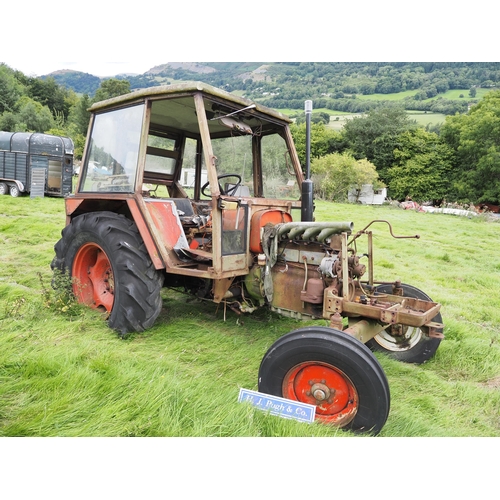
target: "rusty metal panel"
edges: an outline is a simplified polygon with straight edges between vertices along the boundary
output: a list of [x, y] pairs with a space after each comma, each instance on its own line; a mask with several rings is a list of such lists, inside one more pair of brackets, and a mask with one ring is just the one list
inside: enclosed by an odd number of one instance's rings
[[302, 313], [306, 312], [303, 306], [303, 302], [301, 298], [301, 293], [303, 288], [305, 272], [304, 266], [288, 265], [278, 263], [272, 268], [273, 282], [273, 295], [272, 306], [276, 308], [281, 308], [296, 311]]
[[438, 314], [441, 306], [434, 302], [389, 295], [382, 299], [372, 298], [368, 304], [346, 300], [341, 297], [336, 296], [334, 290], [328, 288], [325, 292], [324, 312], [322, 317], [329, 318], [329, 314], [338, 313], [343, 313], [347, 315], [357, 315], [362, 316], [380, 321], [385, 324], [404, 324], [409, 326], [420, 327], [430, 323], [432, 319]]
[[297, 249], [285, 247], [285, 249], [280, 253], [280, 257], [287, 262], [291, 262], [302, 263], [306, 262], [309, 265], [314, 265], [318, 266], [322, 260], [325, 256], [325, 252], [315, 251], [309, 251], [301, 249]]
[[175, 203], [170, 200], [147, 200], [146, 205], [156, 227], [161, 234], [164, 245], [168, 250], [184, 248], [185, 249], [190, 249], [176, 209]]
[[127, 203], [132, 215], [133, 219], [136, 224], [150, 256], [156, 269], [161, 269], [165, 268], [164, 262], [159, 254], [156, 244], [149, 230], [148, 226], [144, 220], [143, 215], [136, 202], [136, 200], [131, 199], [127, 199]]

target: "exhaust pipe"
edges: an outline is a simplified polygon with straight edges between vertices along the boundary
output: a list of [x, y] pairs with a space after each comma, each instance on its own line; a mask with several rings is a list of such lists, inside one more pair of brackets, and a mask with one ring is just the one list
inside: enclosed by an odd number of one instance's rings
[[308, 99], [305, 103], [306, 125], [306, 179], [302, 182], [301, 199], [301, 222], [313, 222], [313, 184], [310, 178], [310, 131], [312, 108], [312, 101]]

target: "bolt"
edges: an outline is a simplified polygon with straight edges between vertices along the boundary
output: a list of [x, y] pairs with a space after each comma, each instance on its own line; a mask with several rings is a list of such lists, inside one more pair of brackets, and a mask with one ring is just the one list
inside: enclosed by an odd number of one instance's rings
[[317, 400], [321, 401], [325, 400], [326, 396], [325, 392], [322, 390], [318, 389], [314, 392], [314, 396]]
[[323, 401], [331, 397], [331, 392], [329, 388], [325, 385], [322, 383], [317, 383], [312, 386], [312, 387], [311, 391], [316, 400], [321, 401]]

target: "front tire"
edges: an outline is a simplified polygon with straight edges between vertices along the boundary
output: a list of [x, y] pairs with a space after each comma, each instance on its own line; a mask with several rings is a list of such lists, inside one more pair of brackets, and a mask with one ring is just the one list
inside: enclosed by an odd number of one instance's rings
[[16, 184], [12, 184], [9, 189], [10, 195], [13, 197], [19, 197], [21, 193], [20, 189], [19, 188]]
[[0, 196], [8, 194], [9, 190], [9, 188], [7, 184], [3, 182], [0, 182]]
[[[373, 351], [383, 352], [392, 358], [403, 362], [421, 364], [433, 357], [440, 344], [441, 339], [428, 337], [426, 334], [425, 327], [420, 328], [403, 325], [401, 329], [402, 335], [393, 335], [390, 327], [380, 333], [368, 341], [366, 345]], [[430, 297], [422, 291], [415, 287], [405, 284], [401, 284], [403, 291], [403, 296], [428, 301], [433, 301]], [[376, 292], [386, 294], [392, 294], [392, 284], [384, 284], [376, 287]], [[442, 323], [442, 315], [439, 313], [431, 320], [438, 323]]]
[[386, 422], [390, 406], [390, 391], [384, 371], [371, 351], [363, 344], [351, 336], [341, 331], [325, 327], [306, 327], [291, 332], [278, 339], [267, 352], [262, 361], [259, 372], [259, 391], [267, 394], [316, 405], [316, 419], [322, 422], [358, 432], [378, 434]]
[[69, 273], [72, 281], [72, 291], [79, 302], [106, 312], [108, 325], [122, 334], [143, 331], [152, 326], [161, 310], [162, 304], [160, 293], [163, 282], [163, 275], [154, 268], [135, 223], [123, 216], [110, 212], [96, 212], [77, 216], [62, 230], [62, 237], [55, 246], [56, 255], [50, 265], [55, 272]]

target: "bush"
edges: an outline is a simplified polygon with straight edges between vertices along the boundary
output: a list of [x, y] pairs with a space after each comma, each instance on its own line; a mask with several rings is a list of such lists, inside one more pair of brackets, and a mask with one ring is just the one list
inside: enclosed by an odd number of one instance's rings
[[365, 159], [357, 160], [348, 152], [341, 153], [334, 153], [312, 160], [311, 165], [312, 179], [314, 183], [314, 188], [316, 196], [326, 200], [342, 202], [347, 200], [348, 194], [348, 190], [353, 187], [360, 189], [365, 184], [373, 184], [378, 182], [378, 176], [375, 167], [372, 163]]

